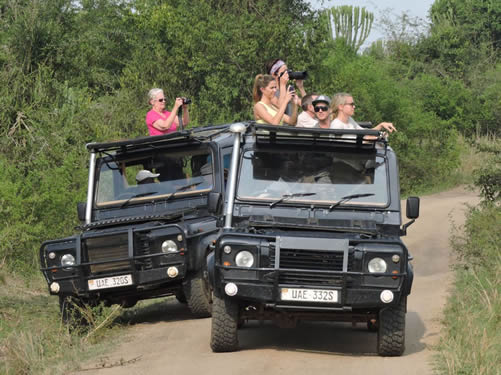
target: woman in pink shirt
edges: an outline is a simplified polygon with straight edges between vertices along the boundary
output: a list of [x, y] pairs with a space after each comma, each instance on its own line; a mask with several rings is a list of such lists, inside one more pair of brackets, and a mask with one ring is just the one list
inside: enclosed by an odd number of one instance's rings
[[172, 109], [172, 112], [165, 110], [166, 102], [163, 90], [158, 88], [154, 88], [149, 91], [149, 102], [152, 108], [146, 115], [146, 122], [150, 136], [161, 135], [176, 131], [179, 125], [177, 115], [179, 109], [182, 105], [183, 113], [183, 126], [187, 125], [189, 121], [188, 105], [183, 104], [183, 98], [180, 97], [176, 98], [175, 103]]

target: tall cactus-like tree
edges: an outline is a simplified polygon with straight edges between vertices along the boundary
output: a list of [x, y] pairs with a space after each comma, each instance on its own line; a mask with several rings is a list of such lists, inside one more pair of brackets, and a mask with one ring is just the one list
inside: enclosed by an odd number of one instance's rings
[[323, 17], [326, 22], [330, 37], [333, 39], [344, 38], [347, 44], [357, 52], [368, 37], [370, 33], [374, 19], [374, 14], [366, 10], [365, 7], [339, 6], [322, 11], [324, 12]]

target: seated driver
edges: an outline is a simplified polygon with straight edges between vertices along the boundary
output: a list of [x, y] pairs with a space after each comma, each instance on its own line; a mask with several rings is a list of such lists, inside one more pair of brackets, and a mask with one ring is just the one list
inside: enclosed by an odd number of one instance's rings
[[157, 173], [152, 173], [151, 171], [147, 170], [141, 170], [137, 173], [136, 177], [136, 181], [138, 185], [148, 184], [156, 182], [153, 180], [161, 175]]

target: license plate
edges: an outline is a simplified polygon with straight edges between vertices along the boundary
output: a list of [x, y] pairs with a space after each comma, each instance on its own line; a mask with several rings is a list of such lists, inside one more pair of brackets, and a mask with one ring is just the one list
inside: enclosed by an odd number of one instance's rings
[[97, 279], [88, 280], [88, 286], [89, 290], [105, 289], [109, 288], [122, 287], [132, 285], [132, 277], [129, 273], [128, 275], [124, 275]]
[[338, 303], [338, 291], [336, 290], [309, 289], [287, 288], [281, 288], [281, 299], [284, 301], [299, 301], [304, 302], [327, 303]]

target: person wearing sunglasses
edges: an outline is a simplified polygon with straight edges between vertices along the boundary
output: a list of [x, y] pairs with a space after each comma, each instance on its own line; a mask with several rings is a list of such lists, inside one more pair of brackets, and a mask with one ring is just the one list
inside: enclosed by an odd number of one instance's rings
[[[265, 67], [266, 73], [273, 76], [276, 82], [277, 88], [275, 95], [272, 99], [272, 104], [279, 108], [280, 104], [280, 101], [283, 100], [287, 93], [286, 92], [288, 89], [295, 92], [294, 85], [291, 90], [287, 85], [289, 80], [288, 68], [285, 62], [280, 59], [272, 59], [266, 63]], [[299, 90], [300, 96], [295, 95], [294, 100], [289, 102], [286, 108], [285, 114], [291, 117], [293, 109], [293, 103], [297, 106], [301, 106], [301, 98], [306, 95], [303, 80], [294, 80]], [[296, 123], [290, 123], [286, 122], [290, 125], [296, 125]]]
[[[331, 108], [334, 118], [331, 124], [331, 129], [363, 129], [352, 117], [354, 113], [356, 106], [352, 95], [347, 93], [338, 93], [334, 95]], [[371, 129], [375, 130], [391, 132], [397, 131], [395, 127], [392, 123], [386, 122], [382, 122]]]
[[166, 105], [166, 101], [163, 90], [159, 88], [153, 88], [148, 92], [149, 102], [152, 107], [146, 116], [146, 122], [150, 136], [167, 134], [176, 131], [179, 124], [177, 116], [179, 108], [183, 108], [183, 126], [186, 126], [189, 122], [189, 117], [188, 106], [183, 103], [183, 98], [177, 97], [171, 112], [165, 110]]
[[[277, 85], [273, 76], [269, 75], [258, 74], [255, 79], [253, 90], [253, 96], [254, 106], [253, 111], [256, 122], [261, 124], [282, 125], [285, 123], [290, 124], [295, 124], [297, 120], [297, 106], [294, 102], [295, 93], [287, 88], [285, 91], [286, 95], [280, 98], [278, 105], [277, 107], [272, 102], [272, 98], [274, 97], [277, 90]], [[289, 102], [293, 102], [291, 115], [285, 114], [286, 107]]]
[[331, 112], [329, 107], [331, 100], [328, 96], [324, 95], [319, 95], [316, 99], [312, 101], [313, 106], [315, 114], [317, 121], [317, 128], [329, 129], [331, 124]]

